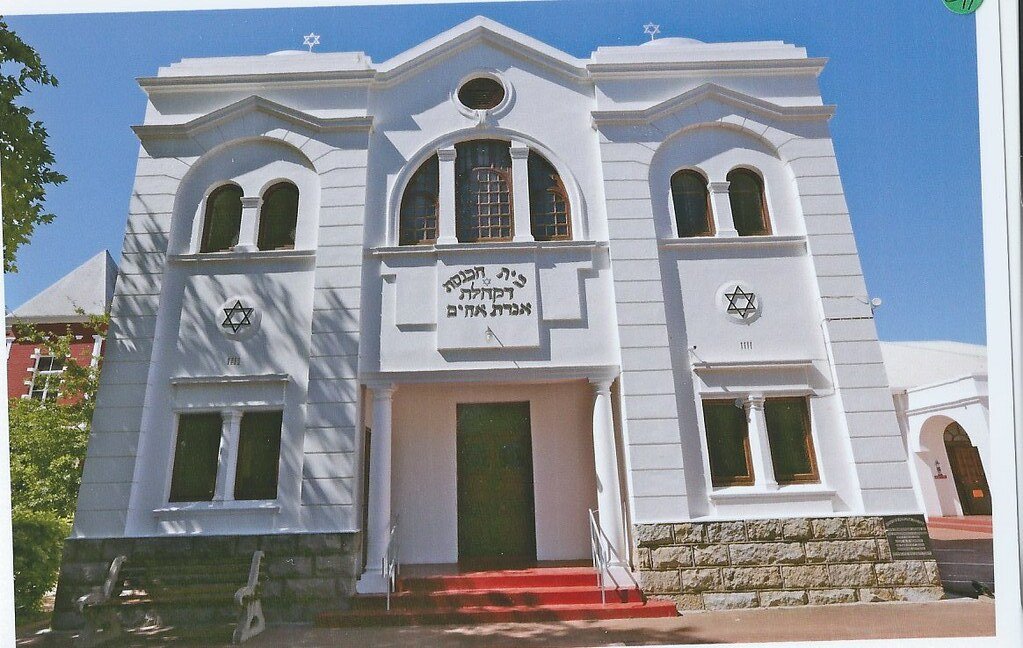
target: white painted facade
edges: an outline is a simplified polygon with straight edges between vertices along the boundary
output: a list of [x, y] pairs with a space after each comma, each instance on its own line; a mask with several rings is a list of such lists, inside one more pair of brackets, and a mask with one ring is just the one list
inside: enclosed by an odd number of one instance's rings
[[962, 427], [977, 450], [985, 473], [989, 477], [992, 464], [988, 396], [987, 351], [985, 346], [943, 341], [933, 342], [882, 342], [882, 350], [890, 378], [899, 421], [907, 446], [913, 483], [922, 508], [929, 517], [960, 516], [968, 513], [957, 491], [954, 467], [950, 461], [943, 434], [953, 422]]
[[[399, 515], [402, 562], [450, 562], [457, 559], [452, 542], [454, 406], [463, 402], [529, 401], [534, 460], [538, 559], [588, 557], [587, 508], [598, 507], [603, 528], [627, 557], [631, 524], [764, 517], [919, 513], [848, 215], [817, 77], [825, 62], [782, 42], [708, 44], [670, 37], [639, 46], [602, 47], [582, 60], [484, 18], [475, 18], [380, 64], [361, 53], [297, 53], [181, 61], [140, 82], [149, 99], [144, 124], [135, 129], [142, 142], [113, 309], [110, 340], [73, 536], [365, 531], [371, 571], [378, 564], [390, 518]], [[176, 415], [188, 411], [234, 412], [261, 408], [284, 408], [278, 499], [168, 504]], [[503, 243], [458, 243], [454, 238], [454, 144], [480, 138], [510, 141], [515, 177], [515, 238]], [[820, 483], [780, 485], [773, 482], [762, 398], [807, 396]], [[748, 408], [754, 486], [712, 487], [700, 398], [737, 398]], [[545, 156], [562, 178], [571, 208], [572, 241], [535, 242], [530, 235], [524, 169], [528, 150]], [[420, 164], [436, 153], [440, 161], [440, 234], [436, 245], [398, 246], [398, 214], [404, 188]], [[255, 250], [260, 195], [281, 178], [296, 184], [301, 194], [294, 250]], [[715, 236], [677, 238], [668, 178], [683, 168], [699, 169], [709, 181]], [[732, 223], [725, 175], [736, 167], [754, 168], [763, 178], [772, 234], [739, 238]], [[205, 199], [228, 181], [240, 185], [245, 197], [238, 245], [229, 252], [199, 253]], [[496, 280], [506, 268], [504, 283], [529, 310], [484, 320], [457, 317], [460, 273]], [[481, 75], [499, 80], [507, 92], [501, 104], [486, 113], [467, 110], [455, 97], [461, 82]], [[740, 284], [758, 295], [758, 316], [739, 321], [725, 311], [722, 290]], [[258, 322], [239, 334], [225, 333], [220, 310], [237, 299], [254, 309]], [[234, 433], [225, 425], [218, 479], [231, 479]], [[365, 453], [363, 428], [373, 429], [372, 451]]]

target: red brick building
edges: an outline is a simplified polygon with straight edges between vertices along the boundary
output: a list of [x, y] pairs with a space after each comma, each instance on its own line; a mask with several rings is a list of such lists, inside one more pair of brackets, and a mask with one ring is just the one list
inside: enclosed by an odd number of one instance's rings
[[55, 397], [62, 365], [35, 342], [18, 342], [11, 326], [20, 323], [35, 325], [41, 331], [62, 334], [70, 328], [75, 337], [72, 347], [73, 357], [81, 364], [96, 361], [103, 353], [103, 337], [89, 326], [89, 316], [101, 314], [109, 310], [118, 268], [108, 252], [104, 250], [93, 257], [17, 308], [6, 316], [6, 340], [8, 391], [8, 398], [34, 398], [49, 400]]

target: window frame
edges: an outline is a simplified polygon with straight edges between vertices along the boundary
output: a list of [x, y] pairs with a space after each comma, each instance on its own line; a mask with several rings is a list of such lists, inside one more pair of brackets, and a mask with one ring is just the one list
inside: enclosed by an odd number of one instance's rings
[[[183, 408], [174, 410], [174, 427], [163, 502], [168, 506], [179, 508], [189, 508], [195, 505], [221, 505], [227, 503], [259, 504], [271, 502], [278, 503], [281, 495], [284, 448], [284, 443], [287, 432], [286, 408], [280, 405], [264, 406]], [[218, 414], [221, 418], [221, 429], [213, 498], [209, 500], [187, 501], [174, 501], [170, 499], [174, 476], [174, 468], [176, 459], [178, 438], [182, 416], [190, 414]], [[271, 499], [238, 499], [234, 497], [235, 485], [237, 481], [237, 464], [240, 440], [240, 427], [242, 417], [247, 413], [269, 413], [281, 412], [280, 444], [278, 450], [276, 483], [277, 495]]]
[[[232, 251], [240, 242], [242, 223], [244, 216], [244, 209], [242, 202], [244, 191], [241, 186], [234, 182], [225, 182], [212, 188], [204, 199], [202, 212], [203, 218], [198, 245], [198, 253], [205, 254], [228, 252]], [[235, 236], [236, 240], [234, 244], [225, 248], [215, 249], [207, 249], [213, 221], [211, 210], [214, 199], [220, 194], [229, 190], [235, 190], [240, 193], [238, 197], [239, 203], [238, 230]]]
[[[805, 396], [773, 396], [764, 398], [764, 419], [765, 431], [770, 449], [770, 458], [777, 483], [781, 486], [793, 484], [817, 484], [821, 483], [819, 467], [816, 456], [809, 399]], [[801, 410], [803, 425], [803, 446], [807, 454], [810, 472], [780, 475], [776, 459], [775, 446], [767, 416], [767, 408], [770, 403], [780, 401], [799, 401], [801, 405]]]
[[[669, 201], [674, 231], [676, 238], [690, 238], [713, 237], [717, 234], [708, 177], [702, 171], [687, 167], [676, 170], [669, 178]], [[702, 181], [703, 192], [705, 200], [705, 220], [706, 228], [702, 233], [682, 235], [679, 226], [679, 217], [675, 195], [675, 179], [683, 176], [694, 176]]]
[[[403, 189], [398, 206], [397, 242], [399, 246], [432, 245], [436, 243], [440, 235], [440, 162], [438, 153], [434, 153], [423, 161], [416, 169], [409, 178]], [[413, 221], [412, 226], [407, 226], [407, 220], [426, 219], [427, 217], [407, 213], [405, 205], [410, 205], [417, 196], [425, 196], [431, 199], [435, 211], [432, 215], [434, 238], [405, 237], [406, 232], [415, 232], [419, 230]], [[432, 193], [428, 188], [418, 186], [421, 177], [426, 177], [427, 174], [433, 175], [437, 185]], [[428, 165], [436, 165], [436, 170], [429, 169]], [[430, 228], [424, 227], [424, 231]]]
[[[281, 449], [284, 429], [284, 409], [245, 409], [239, 418], [237, 432], [233, 446], [235, 457], [232, 463], [234, 467], [232, 483], [224, 485], [230, 493], [230, 500], [237, 501], [272, 501], [278, 499], [280, 486]], [[249, 497], [239, 497], [238, 493], [240, 480], [238, 468], [242, 453], [245, 417], [252, 414], [273, 415], [278, 415], [280, 419], [280, 425], [276, 432], [277, 439], [276, 456], [276, 470], [273, 475], [275, 496], [271, 498]], [[253, 489], [254, 485], [248, 484], [248, 488]]]
[[[529, 149], [526, 168], [528, 189], [530, 205], [530, 234], [533, 240], [538, 242], [567, 241], [573, 240], [572, 207], [568, 192], [560, 173], [554, 165], [544, 156], [533, 149]], [[537, 218], [540, 213], [534, 209], [534, 202], [540, 203], [541, 197], [534, 197], [534, 189], [538, 189], [543, 192], [558, 195], [565, 205], [565, 234], [537, 237], [537, 228], [556, 229], [561, 226], [557, 222], [537, 224]], [[542, 187], [533, 183], [533, 172], [539, 164], [545, 165], [550, 171], [553, 186]], [[549, 218], [558, 212], [545, 212], [543, 216]]]
[[[515, 214], [513, 164], [510, 153], [511, 142], [501, 139], [481, 138], [468, 140], [456, 144], [455, 173], [455, 235], [458, 242], [466, 244], [481, 243], [509, 242], [513, 240], [515, 233]], [[494, 236], [480, 237], [479, 233], [483, 227], [480, 222], [481, 216], [478, 212], [475, 215], [464, 213], [465, 206], [473, 204], [470, 198], [479, 194], [470, 190], [471, 184], [480, 182], [474, 174], [481, 171], [491, 172], [499, 175], [506, 189], [500, 193], [507, 193], [508, 212], [506, 216], [508, 220], [508, 235], [499, 237]], [[499, 143], [508, 147], [508, 167], [500, 167], [492, 163], [490, 166], [466, 166], [464, 178], [460, 177], [459, 156], [459, 148], [474, 144], [481, 145], [485, 143], [491, 145]], [[503, 214], [488, 214], [486, 218], [505, 218]], [[475, 236], [463, 239], [463, 234], [475, 231]], [[491, 224], [487, 224], [486, 229], [496, 228]], [[476, 222], [466, 225], [466, 220], [473, 220]], [[485, 203], [491, 205], [501, 203]], [[503, 224], [495, 227], [503, 228]], [[476, 206], [480, 204], [477, 199]]]
[[[726, 175], [726, 180], [729, 184], [728, 195], [730, 209], [732, 213], [732, 226], [736, 231], [739, 237], [764, 236], [772, 236], [773, 232], [766, 192], [766, 184], [762, 174], [753, 168], [745, 166], [741, 166], [731, 169]], [[750, 233], [742, 233], [736, 224], [735, 211], [732, 200], [732, 179], [736, 173], [753, 178], [758, 187], [760, 203], [760, 219], [762, 231]]]
[[[67, 362], [62, 359], [59, 370], [52, 370], [52, 362], [58, 358], [48, 353], [42, 353], [41, 349], [36, 349], [33, 354], [34, 364], [31, 370], [32, 377], [29, 383], [29, 388], [26, 398], [37, 399], [34, 395], [36, 391], [36, 383], [40, 376], [44, 376], [45, 380], [42, 392], [42, 397], [38, 399], [41, 402], [47, 402], [52, 391], [53, 400], [60, 398], [60, 377], [63, 373]], [[50, 358], [50, 369], [41, 371], [39, 367], [44, 358]], [[51, 380], [57, 376], [57, 382], [51, 386]]]
[[[738, 486], [747, 487], [756, 485], [756, 468], [753, 461], [751, 447], [748, 414], [745, 408], [737, 407], [735, 398], [724, 398], [706, 397], [701, 399], [701, 414], [703, 425], [703, 433], [707, 448], [708, 474], [713, 488]], [[707, 404], [713, 404], [713, 406], [734, 407], [742, 412], [744, 422], [743, 447], [745, 462], [747, 470], [747, 475], [734, 477], [718, 477], [715, 472], [710, 448], [711, 444], [710, 431], [707, 420], [705, 408]]]
[[[225, 417], [224, 412], [217, 410], [195, 411], [177, 412], [175, 416], [175, 425], [170, 461], [169, 477], [165, 501], [170, 505], [186, 505], [200, 503], [208, 503], [217, 501], [218, 489], [221, 475], [223, 447], [224, 443], [223, 434]], [[193, 500], [189, 499], [173, 499], [174, 493], [174, 485], [179, 456], [179, 446], [182, 427], [182, 419], [186, 416], [203, 416], [206, 415], [217, 415], [221, 423], [217, 432], [218, 440], [217, 458], [215, 464], [216, 468], [213, 475], [213, 490], [210, 499]]]
[[[298, 225], [301, 201], [301, 192], [296, 184], [288, 179], [279, 179], [269, 184], [262, 193], [257, 217], [256, 238], [255, 244], [258, 251], [291, 250], [296, 249], [298, 234]], [[289, 187], [295, 191], [294, 233], [292, 243], [270, 247], [264, 247], [265, 227], [269, 227], [268, 221], [264, 217], [268, 199], [274, 192], [285, 190]]]

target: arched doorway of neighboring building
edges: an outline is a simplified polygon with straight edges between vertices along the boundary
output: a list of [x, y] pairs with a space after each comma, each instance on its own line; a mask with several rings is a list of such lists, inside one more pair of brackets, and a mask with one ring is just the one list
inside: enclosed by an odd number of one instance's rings
[[989, 487], [978, 450], [960, 424], [952, 422], [945, 429], [943, 435], [946, 453], [964, 515], [991, 515], [992, 506]]

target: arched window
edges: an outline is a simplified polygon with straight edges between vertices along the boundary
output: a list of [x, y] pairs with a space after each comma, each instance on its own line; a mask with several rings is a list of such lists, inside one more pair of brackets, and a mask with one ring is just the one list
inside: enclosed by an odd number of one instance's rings
[[749, 169], [735, 169], [728, 174], [726, 178], [729, 183], [729, 197], [735, 229], [740, 236], [761, 235], [766, 235], [771, 233], [764, 192], [763, 183], [759, 175]]
[[513, 232], [513, 216], [510, 147], [509, 142], [492, 140], [481, 140], [456, 144], [456, 234], [459, 242], [511, 240]]
[[559, 175], [552, 165], [540, 155], [530, 151], [528, 158], [528, 169], [531, 227], [532, 235], [535, 241], [571, 240], [571, 217], [567, 193]]
[[399, 219], [399, 245], [410, 245], [434, 243], [438, 236], [438, 216], [439, 170], [438, 156], [434, 155], [421, 165], [411, 178], [402, 197]]
[[264, 193], [259, 216], [259, 224], [257, 244], [259, 250], [288, 249], [293, 249], [295, 245], [298, 210], [299, 192], [295, 186], [289, 182], [280, 182], [272, 186]]
[[946, 428], [943, 434], [943, 439], [946, 444], [956, 444], [972, 446], [972, 442], [967, 434], [960, 424], [956, 422], [951, 422]]
[[237, 185], [229, 184], [216, 189], [207, 197], [200, 248], [200, 252], [215, 252], [229, 250], [235, 246], [238, 242], [241, 221], [242, 207], [241, 200], [243, 191]]
[[671, 191], [678, 237], [709, 236], [714, 235], [714, 230], [706, 179], [700, 173], [690, 170], [682, 170], [675, 173], [671, 178]]

